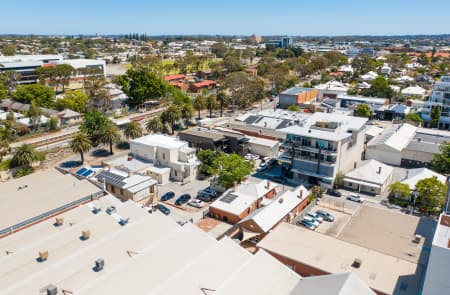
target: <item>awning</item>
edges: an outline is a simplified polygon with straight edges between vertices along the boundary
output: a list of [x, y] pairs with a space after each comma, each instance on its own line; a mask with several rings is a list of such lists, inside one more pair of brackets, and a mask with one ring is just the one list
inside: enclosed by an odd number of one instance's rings
[[381, 188], [382, 186], [383, 185], [378, 185], [371, 183], [366, 182], [361, 180], [357, 180], [349, 178], [344, 178], [344, 181], [357, 184], [362, 185], [369, 187], [376, 188]]

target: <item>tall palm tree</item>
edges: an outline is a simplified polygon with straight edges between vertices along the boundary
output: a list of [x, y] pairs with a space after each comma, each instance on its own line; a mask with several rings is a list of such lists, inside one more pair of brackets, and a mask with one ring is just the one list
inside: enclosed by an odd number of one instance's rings
[[187, 129], [189, 122], [192, 118], [193, 114], [193, 110], [194, 111], [191, 104], [185, 103], [181, 108], [181, 116], [185, 121], [185, 125]]
[[133, 139], [139, 137], [141, 137], [143, 132], [142, 128], [139, 123], [135, 121], [131, 121], [125, 125], [124, 134], [129, 140], [129, 138]]
[[168, 124], [169, 123], [171, 127], [171, 134], [174, 134], [176, 124], [181, 118], [181, 113], [180, 109], [177, 105], [171, 104], [164, 112], [164, 117]]
[[212, 115], [212, 111], [217, 108], [217, 101], [215, 96], [214, 95], [210, 95], [206, 97], [206, 108], [209, 110], [210, 116], [209, 116], [211, 119]]
[[120, 139], [120, 135], [118, 130], [117, 127], [111, 124], [107, 124], [109, 125], [107, 126], [100, 131], [99, 141], [104, 144], [108, 144], [110, 148], [110, 153], [112, 156], [113, 152], [113, 144], [119, 141]]
[[156, 117], [147, 122], [146, 126], [146, 130], [150, 132], [154, 132], [154, 133], [158, 132], [162, 132], [164, 128], [164, 125], [160, 117]]
[[92, 146], [91, 142], [89, 138], [85, 133], [79, 132], [72, 137], [72, 141], [70, 142], [70, 146], [73, 152], [78, 153], [80, 154], [81, 160], [81, 164], [85, 163], [84, 162], [84, 153], [90, 150]]
[[193, 108], [198, 111], [198, 120], [202, 119], [200, 113], [205, 107], [206, 102], [204, 96], [200, 95], [196, 97], [195, 97], [192, 102]]
[[221, 91], [217, 93], [217, 100], [219, 103], [220, 113], [220, 117], [222, 117], [223, 113], [224, 106], [228, 103], [229, 99], [226, 94], [225, 92]]
[[30, 144], [22, 144], [16, 151], [12, 159], [12, 162], [17, 166], [30, 166], [32, 163], [42, 159], [42, 157], [40, 153], [36, 151], [32, 145]]

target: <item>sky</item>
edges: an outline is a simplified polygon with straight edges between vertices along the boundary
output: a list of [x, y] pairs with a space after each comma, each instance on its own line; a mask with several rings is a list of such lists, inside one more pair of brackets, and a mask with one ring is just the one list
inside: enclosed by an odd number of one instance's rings
[[78, 0], [74, 1], [34, 0], [0, 0], [0, 34], [68, 34], [72, 35], [83, 34], [120, 34], [133, 32], [144, 33], [151, 35], [180, 34], [195, 34], [248, 35], [254, 33], [258, 35], [297, 35], [304, 36], [327, 35], [395, 35], [418, 34], [443, 34], [450, 33], [450, 0], [419, 1], [415, 0], [287, 0], [257, 0], [253, 1], [243, 0], [120, 0]]

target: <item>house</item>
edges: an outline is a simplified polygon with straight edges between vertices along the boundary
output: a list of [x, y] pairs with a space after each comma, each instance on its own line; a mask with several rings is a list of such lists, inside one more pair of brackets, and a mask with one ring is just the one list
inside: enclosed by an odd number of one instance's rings
[[318, 97], [319, 99], [326, 98], [335, 98], [339, 95], [345, 95], [349, 89], [350, 88], [346, 86], [340, 82], [332, 80], [326, 83], [317, 85], [317, 86], [313, 87], [318, 90]]
[[317, 98], [318, 94], [317, 90], [309, 88], [292, 87], [280, 93], [279, 98], [279, 103], [281, 108], [286, 108], [291, 105], [295, 105], [299, 106], [306, 103], [313, 101]]
[[249, 144], [249, 151], [254, 154], [262, 156], [266, 156], [274, 158], [278, 158], [279, 154], [279, 152], [280, 142], [276, 140], [272, 140], [263, 138], [255, 137], [249, 137], [248, 146]]
[[284, 152], [279, 158], [285, 167], [293, 173], [293, 177], [321, 185], [329, 188], [333, 185], [336, 174], [339, 172], [345, 173], [354, 168], [361, 159], [364, 151], [365, 131], [365, 126], [367, 118], [356, 117], [332, 113], [314, 113], [309, 118], [305, 119], [301, 125], [293, 125], [280, 130], [286, 133], [286, 137], [282, 145]]
[[368, 89], [372, 86], [370, 84], [364, 81], [364, 82], [358, 84], [358, 88], [361, 89]]
[[262, 181], [258, 183], [253, 183], [235, 184], [234, 187], [224, 192], [222, 196], [210, 205], [209, 213], [212, 217], [229, 223], [234, 224], [243, 219], [262, 206], [263, 199], [272, 199], [276, 193], [275, 188], [279, 185], [272, 182], [268, 181]]
[[70, 125], [80, 123], [82, 118], [82, 115], [79, 113], [69, 109], [65, 109], [57, 114], [58, 117], [61, 125]]
[[384, 128], [380, 127], [381, 126], [372, 125], [368, 125], [365, 132], [366, 138], [365, 142], [367, 143], [369, 141], [373, 138], [379, 135], [383, 132]]
[[[189, 182], [195, 178], [197, 174], [197, 167], [200, 164], [195, 155], [195, 149], [188, 147], [188, 143], [169, 136], [154, 134], [130, 140], [130, 154], [134, 156], [151, 162], [155, 168], [170, 168], [170, 179], [184, 183]], [[154, 174], [158, 172], [158, 170], [153, 170]], [[163, 169], [164, 173], [168, 169]]]
[[364, 81], [370, 81], [378, 77], [378, 74], [377, 73], [373, 71], [369, 71], [369, 72], [363, 75], [361, 75], [361, 79]]
[[419, 86], [411, 86], [401, 90], [401, 94], [403, 97], [410, 98], [415, 98], [422, 99], [425, 97], [426, 91], [425, 89]]
[[123, 201], [132, 200], [138, 202], [150, 198], [157, 198], [157, 191], [156, 186], [158, 182], [150, 177], [145, 175], [129, 173], [114, 169], [109, 170], [105, 170], [96, 175], [97, 180], [105, 185], [106, 190]]
[[174, 82], [183, 82], [186, 77], [184, 74], [174, 74], [172, 75], [168, 75], [163, 78], [165, 80], [163, 81]]
[[406, 171], [406, 175], [400, 182], [409, 186], [411, 190], [415, 190], [415, 187], [418, 181], [429, 178], [435, 177], [443, 184], [447, 183], [446, 182], [446, 177], [443, 175], [435, 172], [426, 168], [416, 168], [412, 169], [407, 169]]
[[406, 124], [395, 125], [385, 129], [382, 134], [375, 137], [367, 143], [365, 154], [365, 159], [373, 159], [386, 164], [396, 166], [400, 166], [402, 161], [402, 151], [404, 150], [414, 137], [417, 129], [414, 125]]
[[349, 172], [345, 174], [344, 183], [344, 187], [354, 191], [361, 192], [374, 195], [378, 195], [385, 191], [388, 186], [390, 185], [393, 180], [393, 168], [389, 166], [379, 162], [375, 160], [368, 160], [363, 162], [356, 168]]
[[381, 120], [386, 120], [390, 121], [395, 120], [403, 120], [405, 119], [407, 114], [411, 113], [411, 109], [409, 106], [402, 104], [398, 103], [393, 105], [387, 106], [385, 106], [375, 111], [377, 118]]
[[388, 75], [390, 75], [392, 71], [392, 68], [389, 66], [385, 64], [385, 65], [382, 66], [380, 70], [381, 74]]
[[193, 83], [190, 87], [190, 90], [195, 93], [198, 93], [205, 89], [210, 90], [216, 87], [217, 84], [218, 83], [212, 80], [204, 80], [202, 81]]
[[292, 221], [308, 204], [310, 192], [304, 186], [300, 186], [292, 190], [288, 190], [278, 195], [271, 200], [270, 203], [256, 210], [238, 223], [239, 231], [239, 235], [242, 237], [240, 241], [245, 241], [250, 239], [255, 242], [260, 240], [272, 229], [281, 222], [285, 221], [288, 222]]
[[338, 95], [337, 98], [340, 102], [340, 107], [343, 108], [350, 108], [354, 109], [360, 104], [365, 104], [369, 106], [372, 111], [373, 112], [385, 106], [389, 103], [389, 100], [385, 98], [377, 98], [361, 96], [352, 96], [345, 94], [341, 95]]

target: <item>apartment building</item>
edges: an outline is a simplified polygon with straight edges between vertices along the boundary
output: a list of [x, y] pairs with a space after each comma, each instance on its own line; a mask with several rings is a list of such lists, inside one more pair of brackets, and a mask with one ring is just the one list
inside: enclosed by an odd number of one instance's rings
[[184, 183], [189, 182], [197, 176], [197, 168], [200, 163], [197, 159], [195, 153], [195, 149], [188, 147], [188, 143], [169, 136], [154, 134], [135, 139], [130, 142], [130, 153], [134, 156], [149, 161], [156, 167], [170, 168], [170, 178]]
[[422, 117], [425, 122], [425, 126], [432, 126], [431, 115], [432, 109], [439, 106], [441, 108], [440, 119], [438, 127], [442, 129], [450, 130], [450, 76], [443, 76], [439, 82], [436, 82], [431, 96], [424, 106], [422, 110]]
[[286, 133], [286, 138], [282, 145], [284, 152], [279, 159], [293, 174], [293, 178], [300, 178], [313, 183], [317, 183], [325, 187], [331, 187], [338, 172], [346, 173], [357, 166], [357, 164], [363, 157], [365, 133], [365, 125], [368, 119], [337, 114], [315, 113], [300, 124], [287, 127], [280, 130]]

